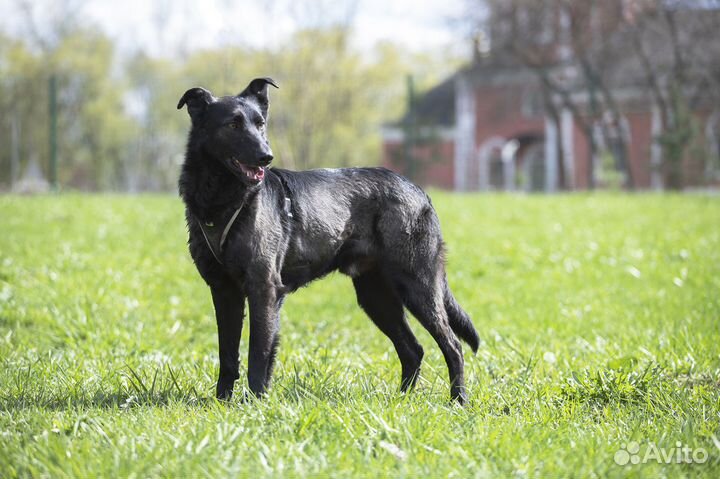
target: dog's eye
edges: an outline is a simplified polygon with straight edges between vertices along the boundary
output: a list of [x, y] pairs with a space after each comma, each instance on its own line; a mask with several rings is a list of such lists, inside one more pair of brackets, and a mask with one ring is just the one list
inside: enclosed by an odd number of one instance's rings
[[229, 122], [228, 126], [233, 129], [235, 129], [239, 128], [238, 122], [234, 121], [230, 123]]

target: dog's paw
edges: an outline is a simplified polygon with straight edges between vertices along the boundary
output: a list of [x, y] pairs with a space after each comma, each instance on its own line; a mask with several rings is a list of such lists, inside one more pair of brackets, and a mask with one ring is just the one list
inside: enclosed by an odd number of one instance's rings
[[231, 382], [230, 384], [218, 383], [216, 391], [216, 398], [220, 401], [229, 401], [232, 399], [233, 391], [233, 385]]

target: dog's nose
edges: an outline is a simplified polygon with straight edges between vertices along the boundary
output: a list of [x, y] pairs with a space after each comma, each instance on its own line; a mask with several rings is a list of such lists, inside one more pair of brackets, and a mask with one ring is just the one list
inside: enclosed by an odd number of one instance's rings
[[273, 159], [274, 158], [272, 154], [266, 154], [262, 156], [257, 160], [263, 165], [267, 165], [270, 164]]

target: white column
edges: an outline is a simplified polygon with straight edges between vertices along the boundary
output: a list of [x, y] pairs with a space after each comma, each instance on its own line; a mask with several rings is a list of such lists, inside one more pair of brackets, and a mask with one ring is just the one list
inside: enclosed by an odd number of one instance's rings
[[705, 125], [705, 132], [706, 147], [708, 152], [708, 156], [705, 165], [705, 175], [706, 179], [712, 181], [717, 174], [718, 170], [718, 143], [719, 139], [717, 134], [718, 126], [718, 122], [720, 119], [720, 111], [716, 110], [708, 118]]
[[475, 150], [475, 98], [469, 79], [461, 74], [455, 79], [455, 125], [454, 172], [454, 189], [460, 191], [464, 191], [468, 189], [468, 179], [470, 162], [474, 160]]
[[503, 147], [501, 151], [501, 155], [503, 167], [504, 185], [504, 189], [507, 191], [514, 191], [516, 186], [516, 156], [519, 146], [519, 142], [516, 140], [509, 140]]
[[489, 154], [490, 153], [483, 150], [479, 153], [478, 158], [478, 170], [479, 176], [478, 180], [479, 190], [482, 191], [487, 191], [489, 188], [490, 161]]
[[20, 176], [20, 128], [19, 115], [13, 114], [11, 117], [10, 161], [10, 188], [13, 189]]
[[662, 162], [662, 149], [657, 139], [662, 132], [662, 123], [659, 108], [654, 104], [651, 110], [651, 134], [650, 167], [651, 168], [650, 177], [651, 188], [655, 190], [662, 190], [663, 187], [660, 169]]
[[572, 113], [567, 109], [563, 109], [561, 113], [561, 137], [562, 146], [564, 171], [568, 189], [573, 190], [575, 186], [575, 176], [574, 139], [574, 119]]
[[546, 183], [545, 188], [547, 193], [556, 191], [557, 181], [557, 160], [558, 156], [557, 145], [557, 137], [558, 133], [556, 124], [552, 119], [546, 116], [545, 119], [545, 174]]

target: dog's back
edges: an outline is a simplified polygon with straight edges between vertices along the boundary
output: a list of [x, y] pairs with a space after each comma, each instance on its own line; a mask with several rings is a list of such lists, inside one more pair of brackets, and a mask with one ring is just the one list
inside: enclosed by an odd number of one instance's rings
[[355, 276], [364, 269], [358, 264], [350, 265], [350, 256], [360, 263], [409, 261], [413, 253], [411, 249], [420, 241], [431, 239], [435, 244], [424, 248], [428, 253], [432, 248], [437, 256], [441, 247], [439, 223], [428, 197], [422, 190], [402, 176], [383, 168], [342, 168], [338, 169], [324, 169], [296, 172], [279, 169], [270, 170], [282, 179], [292, 198], [294, 235], [284, 264], [291, 268], [309, 262], [330, 264], [331, 258], [319, 258], [323, 254], [332, 255], [333, 265], [351, 276]]

